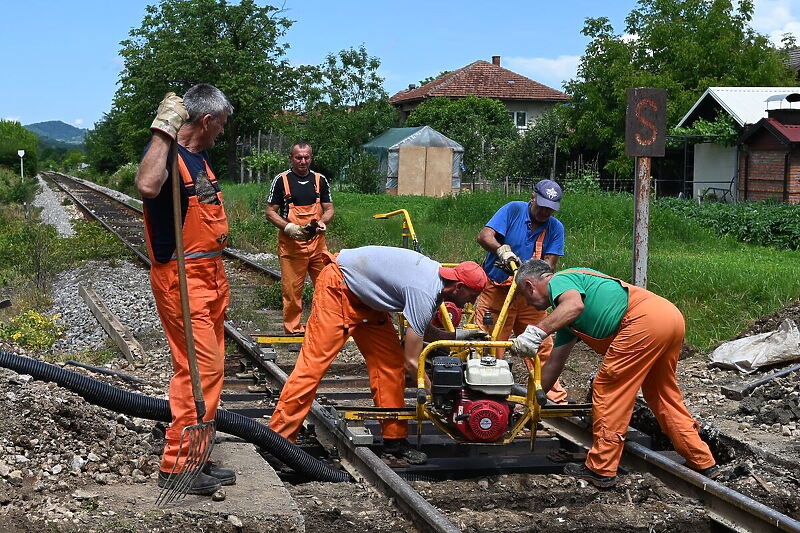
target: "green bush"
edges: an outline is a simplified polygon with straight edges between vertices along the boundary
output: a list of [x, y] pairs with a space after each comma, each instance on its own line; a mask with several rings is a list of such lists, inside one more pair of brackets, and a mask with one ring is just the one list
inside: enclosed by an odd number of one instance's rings
[[64, 327], [56, 323], [56, 319], [60, 318], [60, 315], [46, 316], [34, 310], [28, 310], [10, 319], [9, 325], [0, 325], [0, 337], [35, 350], [49, 349], [63, 333]]
[[30, 177], [21, 180], [18, 174], [0, 166], [0, 203], [8, 204], [13, 203], [20, 204], [33, 202], [38, 187], [38, 181]]
[[135, 180], [138, 169], [138, 163], [127, 163], [120, 167], [108, 180], [108, 187], [112, 188], [133, 197], [138, 197], [139, 194], [135, 184]]
[[800, 250], [800, 207], [771, 201], [748, 202], [733, 204], [717, 202], [708, 202], [701, 205], [691, 201], [671, 197], [658, 199], [657, 205], [667, 208], [685, 217], [694, 219], [720, 235], [730, 235], [742, 242], [787, 250]]
[[357, 152], [351, 159], [347, 171], [347, 181], [352, 187], [354, 191], [367, 194], [375, 194], [383, 191], [383, 180], [378, 170], [379, 166], [379, 162], [373, 155], [362, 152]]

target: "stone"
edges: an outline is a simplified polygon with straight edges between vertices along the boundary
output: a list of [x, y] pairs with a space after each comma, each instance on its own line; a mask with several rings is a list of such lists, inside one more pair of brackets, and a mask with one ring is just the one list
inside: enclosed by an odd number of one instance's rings
[[235, 515], [228, 515], [228, 520], [234, 527], [238, 528], [242, 528], [243, 524], [240, 518], [239, 518]]
[[226, 494], [224, 489], [220, 489], [213, 493], [212, 498], [213, 501], [224, 501], [226, 498]]

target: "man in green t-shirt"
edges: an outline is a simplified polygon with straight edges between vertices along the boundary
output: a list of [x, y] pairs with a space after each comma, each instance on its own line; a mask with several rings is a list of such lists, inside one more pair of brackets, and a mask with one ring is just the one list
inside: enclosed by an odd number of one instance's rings
[[513, 341], [512, 351], [521, 356], [534, 356], [545, 338], [555, 332], [555, 347], [549, 359], [542, 367], [542, 389], [548, 391], [561, 373], [571, 350], [580, 339], [604, 357], [593, 383], [593, 443], [584, 465], [570, 464], [563, 471], [600, 487], [610, 487], [614, 483], [637, 393], [640, 388], [662, 429], [670, 438], [676, 451], [686, 458], [689, 467], [714, 480], [721, 473], [706, 443], [700, 439], [696, 423], [684, 405], [676, 377], [676, 367], [684, 337], [685, 323], [680, 311], [669, 301], [649, 291], [587, 268], [573, 268], [554, 273], [547, 261], [529, 260], [518, 271], [514, 280], [529, 304], [543, 311], [551, 306], [555, 309], [538, 324], [530, 326]]

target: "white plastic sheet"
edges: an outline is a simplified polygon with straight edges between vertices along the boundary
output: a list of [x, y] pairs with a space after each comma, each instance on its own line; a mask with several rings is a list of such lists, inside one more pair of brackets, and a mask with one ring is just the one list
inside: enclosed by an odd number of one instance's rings
[[745, 373], [750, 373], [761, 367], [794, 360], [800, 359], [800, 332], [797, 325], [793, 320], [785, 319], [776, 331], [754, 335], [730, 341], [719, 346], [709, 355], [712, 364], [726, 368], [733, 368]]

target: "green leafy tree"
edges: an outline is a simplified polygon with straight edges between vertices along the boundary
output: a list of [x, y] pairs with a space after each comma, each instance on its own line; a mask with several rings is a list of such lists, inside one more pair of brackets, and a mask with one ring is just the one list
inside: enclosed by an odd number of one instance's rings
[[86, 162], [86, 154], [80, 150], [76, 149], [68, 151], [61, 163], [61, 167], [64, 172], [68, 172], [75, 173], [81, 171], [81, 165]]
[[38, 142], [38, 136], [25, 128], [18, 121], [12, 121], [0, 120], [0, 165], [15, 170], [19, 175], [20, 167], [20, 159], [17, 151], [21, 149], [25, 150], [24, 163], [24, 171], [26, 176], [34, 176], [38, 170], [37, 148]]
[[122, 150], [123, 140], [119, 128], [119, 113], [113, 110], [109, 113], [104, 114], [103, 118], [95, 124], [93, 129], [87, 132], [84, 143], [87, 154], [86, 159], [96, 173], [105, 173], [110, 174], [114, 172], [121, 166], [127, 162]]
[[588, 18], [581, 33], [591, 39], [578, 67], [577, 78], [566, 83], [566, 90], [572, 97], [571, 105], [565, 109], [568, 123], [576, 131], [570, 138], [570, 145], [598, 156], [606, 171], [628, 173], [632, 167], [632, 159], [624, 157], [624, 125], [626, 89], [630, 87], [655, 87], [668, 89], [668, 126], [674, 126], [708, 86], [778, 86], [795, 85], [794, 74], [782, 62], [783, 57], [771, 44], [768, 38], [755, 32], [750, 25], [754, 9], [752, 0], [740, 0], [736, 6], [729, 0], [639, 0], [637, 7], [625, 18], [625, 36], [615, 33], [607, 17]]
[[464, 162], [468, 174], [474, 177], [486, 175], [497, 149], [505, 143], [514, 139], [516, 132], [507, 110], [501, 102], [493, 99], [471, 96], [454, 100], [440, 97], [432, 98], [423, 102], [412, 111], [405, 123], [406, 127], [427, 125], [458, 142], [464, 147]]
[[383, 78], [379, 76], [380, 59], [370, 56], [363, 45], [356, 49], [352, 48], [328, 55], [322, 65], [301, 67], [298, 71], [299, 87], [296, 99], [302, 112], [285, 132], [291, 138], [302, 139], [311, 144], [314, 150], [314, 168], [335, 180], [358, 155], [360, 145], [398, 123], [399, 117], [398, 112], [388, 101], [388, 96], [383, 87]]
[[534, 178], [550, 178], [555, 158], [556, 162], [563, 160], [566, 154], [563, 148], [559, 148], [559, 140], [563, 139], [565, 133], [564, 122], [557, 108], [552, 108], [541, 115], [527, 131], [520, 135], [511, 138], [499, 146], [497, 162], [493, 169], [494, 174], [498, 176], [518, 176]]
[[235, 5], [224, 0], [161, 0], [157, 6], [148, 6], [141, 26], [130, 31], [130, 39], [121, 42], [124, 67], [114, 101], [114, 109], [120, 113], [120, 132], [128, 161], [138, 160], [150, 134], [148, 128], [159, 102], [168, 90], [182, 94], [194, 84], [204, 82], [213, 84], [225, 92], [235, 109], [226, 126], [226, 132], [214, 153], [227, 153], [227, 163], [217, 156], [215, 163], [220, 174], [226, 165], [229, 176], [234, 177], [236, 168], [236, 140], [239, 135], [255, 134], [259, 127], [268, 126], [286, 105], [295, 83], [285, 53], [288, 44], [280, 42], [291, 22], [280, 16], [280, 9], [268, 5], [261, 7], [253, 0], [242, 0]]

